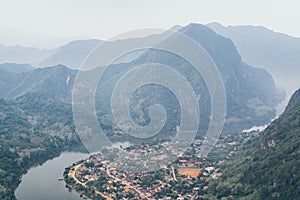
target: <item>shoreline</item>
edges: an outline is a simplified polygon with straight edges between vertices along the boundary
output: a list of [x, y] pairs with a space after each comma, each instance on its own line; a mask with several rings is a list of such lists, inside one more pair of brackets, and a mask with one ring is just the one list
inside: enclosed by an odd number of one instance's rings
[[[49, 194], [49, 191], [51, 190], [56, 193], [57, 198], [62, 198], [66, 196], [68, 197], [69, 193], [64, 186], [66, 185], [61, 181], [59, 179], [63, 178], [62, 174], [64, 170], [65, 166], [69, 165], [69, 163], [72, 163], [79, 159], [86, 156], [87, 154], [80, 152], [76, 151], [72, 151], [69, 149], [65, 149], [67, 150], [63, 151], [55, 156], [48, 159], [44, 162], [40, 164], [35, 165], [28, 169], [26, 173], [22, 174], [20, 177], [20, 184], [16, 188], [13, 193], [15, 197], [14, 199], [24, 199], [28, 200], [39, 199], [38, 196], [41, 195]], [[45, 188], [49, 187], [54, 189], [49, 190]], [[45, 182], [43, 181], [49, 179], [49, 181]], [[34, 195], [36, 189], [38, 192]], [[43, 173], [46, 169], [47, 173]], [[41, 184], [38, 183], [41, 182]]]
[[[71, 167], [68, 171], [67, 176], [75, 181], [76, 184], [79, 184], [85, 188], [89, 188], [88, 187], [86, 184], [91, 180], [89, 180], [85, 182], [84, 183], [77, 179], [76, 176], [76, 171], [82, 166], [83, 162], [83, 161], [76, 165]], [[69, 183], [67, 183], [67, 181], [64, 177], [64, 182], [65, 182], [67, 187], [71, 189], [72, 189], [80, 194], [80, 196], [85, 196], [88, 198], [88, 195], [85, 194], [84, 191], [78, 191], [76, 190], [76, 186], [72, 185]], [[97, 190], [93, 190], [93, 193], [97, 195], [99, 195], [104, 198], [110, 200], [114, 200], [101, 192]], [[65, 171], [67, 169], [66, 167]], [[84, 198], [86, 197], [82, 197]]]

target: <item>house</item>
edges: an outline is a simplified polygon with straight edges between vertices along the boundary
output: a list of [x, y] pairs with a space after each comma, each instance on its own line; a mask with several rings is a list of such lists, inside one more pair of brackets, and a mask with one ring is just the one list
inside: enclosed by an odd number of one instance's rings
[[194, 163], [196, 164], [194, 165], [202, 165], [202, 162], [198, 161]]
[[209, 173], [210, 173], [216, 168], [214, 167], [206, 167], [205, 170]]

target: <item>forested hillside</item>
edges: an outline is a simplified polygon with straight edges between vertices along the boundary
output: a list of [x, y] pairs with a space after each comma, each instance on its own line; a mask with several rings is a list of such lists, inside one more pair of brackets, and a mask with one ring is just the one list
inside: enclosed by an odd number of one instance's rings
[[223, 178], [218, 181], [212, 181], [210, 188], [210, 192], [219, 198], [224, 197], [229, 197], [232, 195], [234, 199], [298, 199], [300, 195], [300, 114], [300, 89], [293, 96], [285, 112], [276, 120], [262, 133], [260, 137], [253, 140], [249, 140], [230, 163], [222, 167], [225, 168]]
[[[17, 186], [22, 175], [32, 166], [58, 155], [72, 144], [80, 144], [73, 123], [71, 103], [74, 82], [77, 71], [62, 65], [44, 68], [32, 69], [26, 65], [11, 64], [0, 68], [0, 95], [1, 99], [0, 103], [0, 145], [2, 157], [0, 164], [0, 194], [3, 199], [13, 199], [13, 191]], [[191, 24], [179, 30], [203, 46], [215, 62], [220, 72], [224, 82], [227, 100], [227, 114], [224, 132], [229, 134], [238, 132], [246, 128], [267, 123], [275, 116], [275, 107], [279, 100], [276, 91], [272, 77], [265, 71], [243, 63], [235, 47], [231, 41], [217, 34], [207, 27], [199, 24]], [[206, 130], [210, 116], [210, 97], [202, 77], [185, 61], [165, 52], [157, 52], [149, 50], [132, 62], [113, 65], [104, 75], [108, 81], [97, 89], [96, 98], [96, 109], [100, 124], [104, 130], [108, 130], [109, 135], [116, 140], [123, 141], [129, 138], [122, 133], [115, 134], [118, 130], [111, 118], [110, 97], [118, 77], [131, 68], [141, 64], [158, 63], [169, 65], [182, 74], [191, 84], [201, 98], [199, 99], [201, 119], [200, 129]], [[129, 106], [134, 111], [141, 98], [144, 102], [142, 110], [144, 118], [144, 125], [149, 122], [148, 106], [154, 103], [158, 103], [165, 106], [167, 111], [171, 111], [165, 127], [161, 132], [161, 136], [176, 130], [176, 125], [180, 120], [178, 103], [174, 95], [160, 87], [143, 87], [137, 94]], [[94, 71], [86, 71], [86, 76], [94, 76]], [[83, 89], [87, 90], [83, 84]]]
[[[263, 69], [256, 68], [248, 65], [243, 62], [236, 48], [230, 39], [222, 37], [206, 26], [199, 24], [191, 24], [178, 30], [180, 32], [188, 36], [201, 45], [208, 53], [215, 63], [222, 77], [226, 91], [227, 105], [226, 121], [223, 132], [227, 134], [237, 133], [244, 129], [249, 128], [255, 125], [264, 125], [270, 122], [271, 119], [275, 117], [275, 107], [281, 99], [276, 90], [274, 82], [271, 75]], [[101, 118], [107, 119], [111, 118], [110, 108], [111, 96], [106, 94], [111, 94], [119, 78], [126, 72], [141, 64], [154, 63], [158, 63], [172, 67], [187, 79], [194, 89], [196, 94], [201, 97], [199, 101], [201, 119], [200, 130], [207, 130], [210, 114], [210, 95], [203, 78], [190, 64], [172, 53], [152, 49], [147, 51], [131, 63], [113, 65], [105, 72], [104, 76], [107, 81], [103, 87], [99, 87], [98, 94], [99, 103], [97, 108], [102, 111], [99, 116], [101, 122]], [[147, 101], [155, 101], [155, 96], [165, 92], [150, 88], [146, 91], [140, 91], [140, 100]], [[161, 103], [166, 104], [171, 107], [171, 110], [176, 110], [176, 106], [171, 96], [162, 98], [156, 99], [157, 103]], [[174, 128], [178, 125], [174, 117], [172, 117], [173, 121], [171, 123]], [[149, 120], [149, 115], [145, 111], [144, 116]], [[107, 125], [110, 126], [113, 122]], [[135, 107], [135, 105], [130, 106]]]
[[50, 158], [52, 158], [59, 155], [63, 149], [65, 149], [72, 145], [79, 144], [79, 140], [75, 133], [70, 105], [65, 104], [49, 98], [43, 95], [35, 93], [31, 93], [13, 100], [8, 100], [0, 99], [0, 152], [1, 156], [0, 163], [0, 199], [14, 199], [14, 191], [20, 181], [20, 177], [31, 167], [37, 164], [41, 164]]

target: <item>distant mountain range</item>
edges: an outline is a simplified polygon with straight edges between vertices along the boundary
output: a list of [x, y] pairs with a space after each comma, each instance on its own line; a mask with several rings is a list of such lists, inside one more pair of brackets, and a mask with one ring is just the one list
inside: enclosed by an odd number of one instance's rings
[[92, 40], [79, 40], [73, 41], [65, 45], [58, 48], [53, 54], [38, 65], [39, 66], [53, 66], [61, 64], [73, 69], [78, 69], [83, 61], [94, 48], [100, 44], [103, 41], [94, 39]]
[[300, 38], [293, 37], [285, 34], [275, 32], [264, 27], [258, 26], [251, 26], [247, 25], [241, 26], [228, 26], [226, 27], [218, 23], [212, 23], [206, 25], [222, 36], [230, 38], [236, 46], [244, 61], [251, 65], [264, 68], [271, 73], [278, 87], [286, 90], [289, 97], [300, 85], [300, 58], [299, 54], [300, 50]]
[[[254, 125], [260, 125], [268, 123], [275, 115], [275, 107], [279, 101], [278, 97], [272, 77], [265, 70], [252, 67], [244, 63], [241, 58], [232, 41], [217, 34], [206, 26], [197, 24], [191, 24], [178, 30], [187, 35], [203, 46], [215, 62], [222, 76], [225, 86], [227, 97], [227, 119], [224, 131], [228, 133], [235, 132], [248, 128]], [[37, 69], [20, 73], [10, 70], [0, 68], [0, 97], [7, 98], [15, 98], [29, 93], [36, 92], [70, 103], [76, 70], [72, 70], [62, 65], [56, 65], [58, 66]], [[210, 116], [210, 97], [203, 80], [201, 76], [195, 74], [190, 67], [170, 54], [162, 52], [156, 52], [149, 50], [144, 53], [133, 61], [123, 64], [116, 64], [112, 67], [111, 76], [118, 76], [125, 70], [144, 63], [157, 63], [166, 64], [171, 66], [187, 77], [196, 88], [200, 88], [197, 93], [202, 96], [200, 105], [202, 112], [203, 129], [205, 129]], [[48, 60], [49, 64], [53, 61], [54, 63], [68, 55], [66, 60], [72, 60], [73, 56], [73, 49], [80, 48], [83, 42], [88, 45], [83, 49], [85, 53], [102, 41], [95, 40], [90, 41], [84, 41], [73, 42], [63, 47]], [[97, 98], [102, 102], [100, 106], [105, 110], [109, 109], [110, 96], [103, 95], [110, 93], [115, 83], [111, 82]], [[151, 90], [143, 94], [144, 98], [154, 97], [158, 91]], [[169, 98], [165, 97], [162, 103], [168, 104]], [[74, 63], [85, 57], [83, 56], [79, 57]], [[169, 105], [176, 106], [169, 101]], [[111, 113], [102, 112], [103, 115]], [[92, 72], [86, 72], [92, 75]], [[149, 114], [144, 113], [146, 117]]]
[[[42, 50], [37, 48], [17, 46], [8, 46], [0, 45], [0, 63], [15, 63], [32, 65], [36, 68], [41, 68], [53, 66], [58, 65], [64, 65], [72, 69], [79, 69], [82, 63], [92, 50], [103, 42], [103, 41], [95, 39], [88, 40], [78, 40], [72, 41], [67, 44], [62, 46], [55, 49]], [[137, 54], [132, 53], [117, 60], [115, 63], [130, 62], [141, 54], [135, 53]]]
[[[73, 123], [71, 101], [75, 76], [78, 70], [69, 68], [77, 68], [91, 49], [102, 42], [98, 40], [85, 40], [72, 42], [47, 54], [43, 59], [35, 59], [33, 53], [25, 60], [18, 60], [18, 54], [13, 54], [12, 59], [4, 62], [21, 63], [25, 62], [30, 64], [0, 64], [0, 150], [1, 155], [0, 168], [0, 199], [14, 199], [13, 191], [17, 187], [21, 176], [27, 169], [60, 153], [69, 145], [74, 144], [78, 145], [78, 137]], [[256, 125], [263, 125], [270, 122], [275, 116], [275, 107], [279, 101], [278, 95], [272, 77], [266, 70], [253, 67], [243, 62], [233, 42], [229, 39], [217, 34], [206, 26], [198, 24], [191, 24], [185, 27], [175, 27], [178, 31], [189, 36], [195, 41], [202, 45], [214, 61], [221, 74], [225, 86], [227, 101], [227, 115], [223, 134], [233, 134]], [[298, 140], [299, 126], [298, 92], [294, 96], [289, 105], [286, 112], [267, 129], [263, 141], [257, 143], [250, 151], [258, 151], [258, 156], [249, 153], [249, 157], [242, 155], [240, 160], [247, 164], [239, 163], [233, 172], [239, 172], [233, 181], [241, 179], [245, 186], [243, 191], [252, 193], [254, 187], [261, 189], [257, 192], [273, 191], [272, 183], [288, 182], [293, 184], [300, 180], [295, 167], [284, 165], [296, 160], [290, 161], [294, 157], [299, 161], [297, 154], [293, 153], [293, 149], [299, 150]], [[122, 74], [132, 68], [141, 64], [152, 63], [166, 64], [176, 70], [190, 82], [199, 98], [201, 121], [199, 129], [205, 130], [211, 114], [210, 105], [211, 101], [209, 93], [202, 77], [187, 62], [167, 52], [148, 50], [139, 55], [134, 55], [124, 63], [114, 63], [104, 75], [106, 84], [98, 88], [96, 94], [96, 111], [98, 119], [102, 128], [107, 130], [111, 137], [124, 141], [125, 135], [114, 134], [117, 129], [112, 118], [110, 104], [112, 89]], [[172, 94], [163, 88], [153, 87], [145, 87], [138, 91], [129, 106], [134, 115], [140, 100], [144, 100], [140, 111], [146, 125], [149, 121], [149, 106], [153, 103], [164, 105], [172, 118], [168, 119], [165, 131], [175, 131], [178, 121], [180, 121], [178, 103]], [[275, 188], [275, 192], [265, 194], [283, 195], [279, 197], [288, 197], [283, 191], [287, 188]], [[96, 69], [84, 72], [87, 77], [95, 76]], [[262, 173], [267, 166], [271, 170], [266, 179]], [[276, 148], [269, 148], [268, 143], [275, 140]], [[88, 92], [88, 83], [81, 83], [84, 90]], [[242, 176], [249, 173], [251, 175], [248, 181]], [[33, 68], [31, 67], [43, 63], [43, 68]], [[38, 53], [35, 55], [42, 55], [41, 50], [33, 49]], [[299, 191], [299, 188], [291, 188], [290, 192]], [[276, 165], [285, 167], [271, 168]], [[261, 150], [261, 144], [267, 148]], [[220, 188], [227, 188], [222, 183]], [[234, 191], [230, 188], [226, 193]], [[73, 65], [68, 67], [60, 64]], [[22, 48], [18, 52], [24, 53]], [[287, 154], [280, 154], [281, 150]], [[9, 47], [4, 47], [8, 52]], [[274, 153], [275, 159], [271, 159]], [[247, 163], [245, 159], [252, 161]], [[251, 187], [250, 182], [255, 184]], [[257, 166], [255, 161], [259, 161]], [[236, 184], [229, 181], [232, 185]]]
[[79, 40], [73, 41], [69, 43], [58, 48], [52, 49], [40, 49], [32, 47], [14, 46], [10, 46], [0, 45], [0, 63], [12, 63], [29, 64], [35, 67], [44, 67], [58, 65], [60, 64], [68, 66], [69, 68], [78, 69], [80, 65], [91, 51], [98, 45], [103, 41], [100, 40], [93, 39], [89, 40]]
[[[298, 76], [300, 73], [300, 58], [298, 54], [300, 51], [300, 38], [296, 38], [285, 34], [275, 32], [264, 27], [256, 26], [250, 26], [246, 25], [242, 26], [230, 26], [226, 27], [218, 23], [212, 23], [206, 25], [217, 33], [232, 40], [244, 62], [256, 67], [266, 69], [273, 77], [277, 87], [286, 91], [289, 97], [299, 86], [300, 82]], [[39, 49], [30, 47], [14, 46], [8, 46], [0, 45], [0, 63], [24, 63], [29, 64], [35, 67], [47, 67], [61, 64], [67, 66], [72, 69], [78, 69], [88, 54], [103, 41], [95, 39], [88, 40], [76, 40], [55, 49]], [[133, 55], [132, 58], [128, 58], [122, 61], [129, 62], [139, 56]], [[181, 26], [175, 26], [171, 29], [177, 31], [184, 27]]]
[[14, 46], [10, 46], [0, 45], [0, 63], [11, 63], [30, 64], [34, 66], [37, 66], [50, 56], [57, 50], [55, 49], [40, 49], [32, 47]]
[[2, 63], [4, 64], [0, 64], [0, 70], [4, 70], [16, 73], [27, 72], [32, 71], [30, 70], [34, 70], [34, 67], [32, 65], [28, 64], [24, 64], [10, 63]]
[[[264, 119], [270, 118], [274, 113], [273, 108], [278, 102], [275, 86], [272, 77], [265, 70], [252, 67], [244, 63], [231, 40], [223, 37], [217, 34], [209, 28], [203, 25], [197, 24], [191, 24], [178, 30], [180, 32], [190, 37], [203, 46], [203, 47], [213, 59], [217, 66], [222, 76], [224, 82], [227, 95], [227, 122], [224, 131], [228, 133], [232, 131], [239, 130], [241, 126], [247, 127], [255, 124], [256, 123], [267, 123], [268, 120], [264, 121]], [[176, 68], [176, 66], [182, 66], [183, 69], [180, 69], [182, 74], [193, 74], [193, 72], [187, 67], [171, 56], [165, 53], [155, 53], [147, 52], [135, 61], [139, 63], [155, 62], [170, 65]], [[202, 116], [208, 117], [207, 113], [209, 113], [208, 106], [204, 104], [202, 108], [201, 108], [204, 112]], [[202, 103], [205, 102], [205, 97], [209, 97], [209, 94], [205, 94], [205, 88], [197, 95], [203, 95]], [[200, 82], [196, 85], [206, 85]]]

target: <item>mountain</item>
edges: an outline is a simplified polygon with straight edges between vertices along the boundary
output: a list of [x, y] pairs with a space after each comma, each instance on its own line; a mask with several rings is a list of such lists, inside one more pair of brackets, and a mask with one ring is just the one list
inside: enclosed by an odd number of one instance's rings
[[255, 66], [264, 68], [271, 73], [278, 87], [286, 90], [289, 97], [300, 85], [300, 81], [299, 77], [300, 71], [300, 59], [299, 55], [300, 49], [300, 38], [293, 37], [285, 34], [275, 32], [264, 27], [258, 26], [229, 26], [225, 27], [218, 23], [213, 23], [206, 25], [217, 33], [232, 40], [236, 46], [244, 61], [249, 64]]
[[[13, 190], [17, 187], [21, 176], [31, 167], [57, 155], [64, 149], [73, 144], [78, 144], [78, 140], [73, 123], [72, 110], [70, 103], [75, 77], [78, 70], [73, 70], [63, 65], [57, 65], [50, 67], [26, 70], [26, 66], [10, 65], [4, 65], [0, 70], [0, 98], [0, 128], [0, 151], [1, 155], [0, 168], [0, 199], [13, 199]], [[231, 40], [217, 34], [206, 26], [195, 24], [191, 24], [178, 30], [189, 36], [204, 47], [215, 62], [222, 76], [225, 86], [227, 98], [227, 118], [224, 132], [231, 134], [252, 126], [268, 123], [275, 115], [274, 107], [278, 102], [276, 91], [272, 77], [264, 70], [252, 67], [242, 62], [241, 58]], [[112, 65], [104, 75], [105, 84], [97, 88], [96, 99], [96, 109], [100, 124], [111, 133], [113, 138], [124, 140], [124, 135], [119, 139], [119, 133], [115, 134], [117, 129], [111, 119], [110, 105], [112, 91], [120, 76], [128, 70], [141, 64], [154, 63], [165, 64], [172, 67], [188, 79], [200, 98], [201, 124], [200, 128], [207, 128], [207, 123], [210, 117], [210, 96], [201, 75], [195, 72], [190, 64], [170, 53], [160, 51], [150, 50], [142, 53], [138, 58], [130, 62]], [[164, 106], [169, 115], [164, 131], [174, 131], [180, 119], [180, 109], [173, 93], [162, 87], [151, 85], [135, 92], [129, 107], [132, 111], [132, 117], [143, 125], [149, 123], [149, 106], [158, 103]], [[75, 45], [71, 44], [72, 49], [67, 47], [54, 56], [59, 61], [73, 59], [77, 62], [85, 56], [79, 55], [81, 51], [80, 42]], [[94, 77], [99, 68], [83, 73], [90, 78]], [[74, 58], [73, 46], [77, 51], [79, 59]], [[83, 82], [84, 93], [89, 92]], [[91, 47], [87, 48], [82, 48], [86, 54]], [[137, 113], [135, 108], [140, 108]], [[93, 45], [98, 42], [94, 40]]]
[[40, 66], [53, 66], [61, 64], [73, 69], [77, 69], [79, 68], [81, 64], [91, 51], [103, 41], [100, 40], [92, 39], [90, 40], [79, 40], [73, 41], [63, 46], [59, 47], [57, 51], [52, 55], [47, 58], [38, 65]]
[[36, 92], [40, 93], [45, 94], [49, 97], [59, 99], [65, 102], [71, 102], [71, 91], [73, 87], [74, 79], [77, 72], [62, 65], [58, 65], [53, 67], [41, 68], [22, 73], [17, 73], [6, 70], [0, 68], [1, 73], [0, 74], [0, 97], [10, 99], [30, 93], [34, 93]]
[[[222, 76], [228, 95], [228, 102], [234, 102], [238, 98], [241, 104], [246, 105], [255, 99], [260, 99], [263, 103], [276, 106], [277, 100], [273, 98], [276, 96], [276, 89], [271, 75], [265, 70], [248, 65], [243, 62], [240, 55], [232, 41], [217, 34], [205, 26], [197, 24], [192, 24], [180, 30], [180, 31], [194, 39], [205, 48], [216, 64]], [[229, 110], [230, 113], [235, 111], [233, 110]], [[266, 96], [265, 92], [269, 92]], [[232, 107], [233, 105], [228, 106]]]
[[67, 66], [74, 69], [78, 69], [80, 65], [84, 60], [89, 53], [93, 49], [103, 41], [100, 40], [93, 39], [89, 40], [78, 40], [72, 41], [67, 44], [55, 49], [40, 49], [32, 47], [14, 46], [10, 46], [0, 45], [0, 63], [27, 63], [33, 66], [38, 67], [45, 67], [59, 65], [59, 64]]
[[213, 181], [211, 191], [219, 198], [226, 197], [233, 195], [233, 199], [298, 199], [300, 195], [300, 172], [299, 168], [300, 164], [300, 89], [294, 93], [284, 113], [277, 119], [269, 125], [265, 131], [261, 133], [259, 138], [248, 141], [235, 157], [232, 162], [223, 167], [225, 168], [222, 179], [218, 181]]
[[[209, 28], [203, 25], [197, 24], [191, 24], [178, 30], [187, 35], [203, 46], [204, 48], [212, 58], [216, 64], [222, 76], [225, 87], [227, 98], [227, 117], [223, 132], [229, 134], [238, 132], [244, 128], [249, 128], [255, 125], [261, 125], [269, 123], [272, 118], [275, 117], [275, 107], [278, 102], [278, 97], [276, 91], [274, 82], [271, 75], [263, 69], [252, 67], [244, 63], [231, 40], [223, 37], [217, 34]], [[127, 71], [141, 64], [154, 63], [158, 63], [170, 66], [184, 76], [191, 83], [193, 88], [196, 88], [196, 95], [201, 96], [200, 105], [200, 109], [201, 121], [200, 130], [207, 130], [207, 128], [211, 112], [210, 107], [210, 96], [204, 82], [203, 78], [195, 71], [191, 65], [171, 53], [152, 50], [148, 50], [138, 58], [130, 63], [119, 65], [114, 65], [103, 75], [106, 77], [105, 87], [99, 89], [97, 98], [99, 99], [98, 108], [103, 111], [100, 117], [106, 119], [105, 127], [113, 126], [110, 128], [114, 130], [113, 121], [108, 124], [107, 119], [111, 119], [111, 94], [119, 78]], [[179, 119], [177, 115], [180, 113], [177, 108], [176, 100], [172, 100], [172, 95], [162, 96], [169, 92], [162, 88], [158, 89], [151, 89], [150, 87], [141, 89], [138, 93], [139, 98], [134, 100], [134, 103], [129, 107], [134, 108], [139, 105], [138, 102], [144, 101], [145, 105], [153, 103], [158, 103], [166, 106], [171, 111], [168, 114], [172, 115], [169, 122], [171, 126], [166, 128], [163, 132], [170, 132], [175, 131], [170, 128], [171, 127], [177, 127]], [[150, 122], [149, 114], [145, 108], [143, 115], [144, 115], [146, 124]]]
[[[232, 41], [217, 34], [206, 26], [198, 24], [191, 24], [178, 30], [180, 32], [190, 37], [200, 44], [209, 54], [215, 63], [222, 76], [227, 96], [227, 119], [224, 131], [230, 132], [238, 129], [237, 124], [244, 126], [250, 126], [255, 123], [266, 123], [271, 116], [273, 111], [272, 107], [277, 104], [276, 95], [276, 91], [272, 77], [264, 70], [249, 66], [243, 62], [237, 50]], [[162, 61], [161, 63], [167, 64], [167, 62]]]
[[[103, 42], [103, 41], [95, 39], [91, 39], [89, 40], [76, 40], [72, 41], [67, 44], [54, 49], [40, 49], [32, 47], [14, 46], [10, 46], [0, 45], [0, 64], [14, 63], [19, 64], [30, 65], [34, 67], [41, 68], [58, 65], [63, 65], [67, 66], [72, 69], [79, 69], [80, 66], [85, 59], [93, 49]], [[113, 63], [126, 63], [131, 61], [137, 58], [142, 52], [133, 52], [119, 58]]]
[[9, 63], [3, 63], [5, 64], [0, 64], [0, 69], [2, 70], [6, 70], [8, 71], [17, 73], [26, 72], [30, 71], [34, 69], [34, 67], [29, 64], [25, 64]]
[[20, 182], [21, 176], [26, 173], [29, 168], [41, 164], [47, 160], [57, 156], [72, 145], [81, 146], [79, 139], [75, 131], [73, 120], [72, 109], [70, 104], [71, 100], [71, 92], [76, 72], [62, 65], [46, 68], [27, 70], [25, 69], [30, 69], [30, 65], [4, 64], [0, 66], [0, 152], [1, 156], [0, 167], [0, 199], [15, 199], [14, 195], [14, 191]]
[[34, 66], [39, 64], [53, 53], [55, 52], [55, 49], [40, 49], [32, 47], [14, 46], [12, 46], [0, 45], [0, 63], [26, 63], [30, 64]]
[[[231, 40], [223, 37], [217, 34], [206, 26], [198, 24], [192, 24], [181, 28], [180, 32], [187, 35], [203, 46], [216, 64], [221, 74], [225, 87], [227, 99], [227, 117], [225, 125], [224, 132], [229, 133], [233, 133], [257, 125], [262, 125], [268, 123], [275, 115], [275, 107], [278, 102], [278, 98], [272, 77], [265, 70], [252, 67], [244, 63]], [[12, 99], [29, 93], [38, 92], [53, 98], [61, 100], [65, 102], [71, 102], [71, 92], [73, 88], [76, 70], [72, 70], [62, 65], [57, 66], [37, 69], [28, 72], [20, 73], [11, 72], [4, 69], [0, 74], [0, 97]], [[129, 63], [115, 64], [104, 75], [108, 77], [109, 82], [105, 83], [106, 87], [99, 87], [97, 91], [97, 108], [102, 115], [98, 117], [110, 118], [111, 114], [110, 107], [111, 97], [111, 93], [117, 81], [116, 77], [120, 76], [127, 70], [141, 64], [150, 63], [159, 63], [171, 66], [185, 76], [191, 83], [196, 90], [197, 95], [201, 96], [200, 108], [201, 120], [201, 130], [206, 130], [210, 116], [210, 97], [203, 78], [193, 70], [192, 66], [188, 65], [182, 60], [169, 53], [163, 52], [157, 52], [153, 50], [148, 50], [133, 61]], [[173, 112], [169, 126], [174, 128], [179, 119], [178, 117], [179, 111], [174, 97], [168, 96], [163, 96], [169, 93], [161, 88], [153, 89], [149, 88], [144, 91], [141, 91], [142, 97], [148, 101], [148, 107], [150, 102], [157, 101], [169, 107], [169, 110]], [[66, 51], [69, 47], [80, 46], [81, 41], [70, 44], [63, 51], [71, 53], [73, 51]], [[148, 123], [150, 119], [146, 109], [143, 109], [145, 123]], [[139, 101], [136, 98], [131, 105], [133, 109]], [[92, 71], [86, 72], [88, 76], [93, 77], [95, 73]], [[101, 41], [89, 41], [94, 45]], [[144, 38], [140, 38], [136, 40], [141, 40]]]

